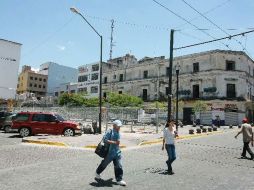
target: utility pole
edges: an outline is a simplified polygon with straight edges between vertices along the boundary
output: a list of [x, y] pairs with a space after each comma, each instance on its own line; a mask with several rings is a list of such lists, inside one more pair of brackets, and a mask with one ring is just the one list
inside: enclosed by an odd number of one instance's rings
[[113, 41], [113, 37], [114, 23], [114, 19], [112, 19], [111, 22], [111, 32], [110, 45], [110, 56], [109, 60], [111, 60], [112, 59], [113, 47], [114, 46]]
[[171, 29], [170, 38], [170, 50], [169, 67], [169, 76], [168, 93], [168, 121], [172, 120], [171, 119], [172, 111], [171, 107], [172, 109], [172, 75], [173, 59], [173, 46], [174, 31], [175, 30]]

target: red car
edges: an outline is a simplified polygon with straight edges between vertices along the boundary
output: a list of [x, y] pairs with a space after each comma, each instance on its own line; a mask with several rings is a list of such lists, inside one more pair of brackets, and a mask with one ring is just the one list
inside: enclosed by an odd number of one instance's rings
[[71, 121], [67, 121], [63, 119], [60, 115], [54, 113], [32, 112], [21, 112], [17, 114], [15, 118], [12, 122], [12, 131], [14, 131], [19, 132], [22, 137], [26, 137], [31, 135], [40, 134], [51, 134], [56, 135], [73, 136], [77, 134], [81, 135], [81, 127], [76, 123]]

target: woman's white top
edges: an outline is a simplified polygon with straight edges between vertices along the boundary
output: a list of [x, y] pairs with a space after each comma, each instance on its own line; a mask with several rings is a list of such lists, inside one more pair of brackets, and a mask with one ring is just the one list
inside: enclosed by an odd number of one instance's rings
[[173, 131], [170, 131], [169, 128], [164, 128], [163, 132], [163, 136], [165, 140], [165, 143], [168, 144], [174, 144], [175, 142], [175, 130], [173, 126]]

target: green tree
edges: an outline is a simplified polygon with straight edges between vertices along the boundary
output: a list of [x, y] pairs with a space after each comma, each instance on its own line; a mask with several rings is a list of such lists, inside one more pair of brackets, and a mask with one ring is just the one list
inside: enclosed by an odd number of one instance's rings
[[203, 111], [206, 111], [207, 109], [207, 104], [203, 101], [198, 100], [198, 101], [195, 102], [193, 106], [193, 109], [192, 109], [194, 113], [199, 113]]
[[111, 106], [128, 107], [139, 107], [143, 104], [143, 100], [142, 99], [138, 97], [125, 94], [109, 93], [107, 100], [107, 101]]
[[61, 94], [58, 100], [59, 105], [63, 105], [62, 106], [64, 105], [79, 106], [83, 105], [85, 101], [86, 100], [84, 96], [80, 94], [74, 94], [65, 93]]

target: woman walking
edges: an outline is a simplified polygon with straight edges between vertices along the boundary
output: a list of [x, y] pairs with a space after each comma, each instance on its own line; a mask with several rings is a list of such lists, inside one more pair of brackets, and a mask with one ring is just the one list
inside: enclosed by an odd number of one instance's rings
[[167, 123], [163, 131], [163, 142], [162, 149], [163, 151], [165, 147], [168, 155], [168, 161], [167, 159], [166, 163], [168, 167], [168, 173], [169, 175], [173, 175], [174, 173], [172, 169], [172, 164], [175, 159], [176, 159], [175, 146], [175, 135], [176, 137], [175, 125], [173, 121]]

